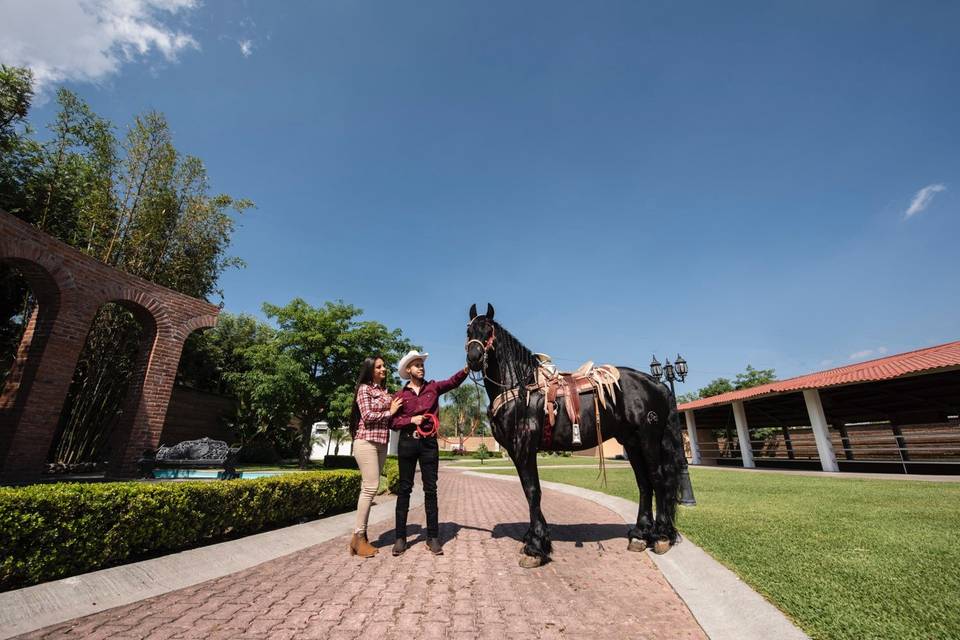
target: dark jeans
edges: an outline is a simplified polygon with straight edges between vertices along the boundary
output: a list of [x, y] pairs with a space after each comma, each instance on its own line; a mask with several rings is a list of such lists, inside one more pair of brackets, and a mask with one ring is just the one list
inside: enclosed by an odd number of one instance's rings
[[402, 432], [398, 445], [399, 481], [398, 497], [396, 503], [396, 537], [406, 537], [406, 527], [410, 496], [412, 491], [417, 462], [419, 462], [425, 498], [425, 506], [428, 538], [439, 538], [437, 491], [437, 483], [439, 463], [438, 443], [436, 438], [428, 438], [416, 439]]

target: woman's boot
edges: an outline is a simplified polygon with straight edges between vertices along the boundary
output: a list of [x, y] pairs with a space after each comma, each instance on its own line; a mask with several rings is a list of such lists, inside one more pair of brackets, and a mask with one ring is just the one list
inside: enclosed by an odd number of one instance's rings
[[358, 555], [365, 558], [374, 557], [379, 551], [369, 543], [365, 533], [355, 533], [351, 539], [350, 548], [351, 555]]

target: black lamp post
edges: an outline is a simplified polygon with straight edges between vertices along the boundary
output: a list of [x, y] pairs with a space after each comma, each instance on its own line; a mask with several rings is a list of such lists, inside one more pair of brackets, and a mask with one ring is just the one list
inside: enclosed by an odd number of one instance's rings
[[[674, 380], [684, 382], [688, 372], [687, 362], [678, 354], [673, 364], [667, 358], [662, 366], [654, 354], [650, 367], [651, 375], [659, 381], [663, 376], [668, 382], [672, 393], [675, 397]], [[683, 455], [681, 473], [681, 504], [688, 506], [695, 506], [696, 502], [689, 476], [688, 467], [685, 455]]]

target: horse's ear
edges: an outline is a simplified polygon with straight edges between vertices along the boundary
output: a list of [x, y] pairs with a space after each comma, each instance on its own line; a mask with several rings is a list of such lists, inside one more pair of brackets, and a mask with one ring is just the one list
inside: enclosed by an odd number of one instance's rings
[[470, 308], [469, 313], [470, 319], [471, 321], [476, 318], [477, 314], [476, 304], [473, 304]]
[[486, 316], [489, 320], [493, 320], [495, 311], [493, 307], [490, 303], [487, 303], [487, 307]]

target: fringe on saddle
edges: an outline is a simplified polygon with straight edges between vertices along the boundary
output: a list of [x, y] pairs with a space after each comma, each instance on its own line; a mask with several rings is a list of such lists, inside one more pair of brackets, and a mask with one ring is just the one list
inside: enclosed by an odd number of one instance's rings
[[[527, 391], [544, 394], [545, 419], [542, 442], [545, 446], [551, 444], [559, 401], [558, 397], [563, 397], [565, 408], [572, 424], [572, 446], [581, 444], [579, 420], [581, 407], [580, 393], [591, 393], [593, 397], [600, 474], [603, 478], [603, 485], [606, 486], [605, 461], [603, 455], [600, 409], [615, 401], [615, 389], [619, 389], [620, 372], [612, 365], [595, 366], [592, 361], [586, 362], [574, 372], [559, 372], [547, 354], [535, 354], [539, 362], [533, 382], [526, 386]], [[490, 410], [494, 417], [507, 403], [519, 397], [519, 388], [512, 388], [504, 391], [493, 400]]]

